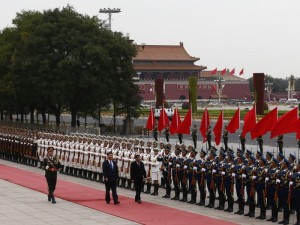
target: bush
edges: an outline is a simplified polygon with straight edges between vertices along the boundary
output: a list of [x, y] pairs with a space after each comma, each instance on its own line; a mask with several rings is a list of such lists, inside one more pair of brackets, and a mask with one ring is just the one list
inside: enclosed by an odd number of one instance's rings
[[263, 110], [269, 110], [269, 107], [267, 103], [265, 102], [264, 101]]

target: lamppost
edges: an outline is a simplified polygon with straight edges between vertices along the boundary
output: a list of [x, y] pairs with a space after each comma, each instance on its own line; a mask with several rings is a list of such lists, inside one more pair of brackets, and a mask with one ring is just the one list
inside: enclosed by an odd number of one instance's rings
[[213, 81], [217, 83], [217, 87], [216, 90], [219, 97], [219, 104], [221, 104], [221, 98], [224, 86], [226, 85], [224, 84], [225, 80], [223, 80], [223, 79], [219, 77], [217, 80], [215, 80]]
[[268, 97], [268, 102], [270, 102], [271, 95], [273, 87], [273, 83], [268, 82], [266, 83], [265, 84], [265, 90], [267, 91]]
[[102, 9], [101, 10], [100, 8], [99, 13], [104, 13], [109, 15], [109, 23], [108, 27], [110, 31], [111, 29], [111, 14], [115, 13], [119, 13], [122, 11], [118, 8], [112, 8], [114, 9], [106, 8], [108, 9], [104, 8]]

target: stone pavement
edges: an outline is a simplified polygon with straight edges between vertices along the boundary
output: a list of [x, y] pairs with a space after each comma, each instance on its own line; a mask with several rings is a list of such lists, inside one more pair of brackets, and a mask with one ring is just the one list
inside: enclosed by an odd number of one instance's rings
[[[85, 224], [100, 224], [129, 225], [137, 223], [113, 216], [66, 201], [57, 198], [57, 204], [48, 203], [46, 195], [8, 182], [0, 179], [0, 224], [7, 225], [16, 225], [27, 224], [31, 225], [40, 224], [63, 224], [61, 225], [70, 224], [74, 225]], [[164, 189], [160, 189], [159, 196], [154, 196], [142, 194], [142, 201], [146, 201], [171, 207], [185, 211], [187, 211], [239, 224], [250, 224], [254, 225], [265, 224], [274, 224], [268, 222], [255, 219], [221, 211], [184, 203], [161, 198], [164, 193]], [[104, 190], [105, 188], [103, 184], [70, 176], [59, 174], [59, 178], [98, 189]], [[35, 173], [43, 174], [45, 172], [40, 169], [2, 160], [0, 160], [0, 164], [3, 164], [31, 171]], [[125, 189], [118, 188], [118, 194], [134, 198], [135, 192]], [[291, 215], [290, 224], [295, 224], [295, 215]], [[259, 209], [256, 209], [256, 216], [259, 216]], [[267, 211], [267, 219], [270, 215], [270, 211]], [[279, 221], [282, 217], [282, 213], [279, 213]], [[238, 210], [236, 203], [234, 211]], [[248, 211], [247, 205], [244, 212]], [[172, 224], [172, 218], [170, 218], [170, 224]], [[215, 201], [217, 206], [218, 200]], [[98, 203], [103, 205], [103, 202]]]

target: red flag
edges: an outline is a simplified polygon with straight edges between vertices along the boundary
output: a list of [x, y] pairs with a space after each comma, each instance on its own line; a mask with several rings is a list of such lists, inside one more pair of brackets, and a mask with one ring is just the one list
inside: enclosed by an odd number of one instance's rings
[[171, 124], [169, 129], [171, 134], [173, 135], [174, 134], [181, 123], [180, 117], [178, 111], [178, 110], [179, 109], [175, 108], [174, 114], [172, 118]]
[[297, 129], [296, 138], [298, 141], [300, 138], [300, 119], [297, 119], [294, 124], [294, 127]]
[[227, 72], [226, 68], [221, 71], [221, 75], [227, 74], [225, 73]]
[[235, 133], [238, 128], [239, 130], [240, 126], [240, 108], [238, 108], [235, 113], [234, 115], [230, 121], [227, 127], [228, 132], [231, 133]]
[[272, 130], [270, 138], [273, 138], [282, 134], [288, 133], [297, 132], [297, 128], [294, 126], [293, 125], [298, 119], [298, 107], [295, 107], [294, 109], [286, 113], [280, 117], [275, 125]]
[[155, 119], [154, 116], [153, 110], [154, 109], [150, 108], [150, 111], [147, 122], [146, 127], [148, 130], [153, 130], [154, 126]]
[[230, 75], [234, 75], [235, 73], [235, 68], [230, 71]]
[[239, 75], [243, 75], [244, 73], [244, 67], [239, 73]]
[[215, 68], [215, 69], [211, 71], [211, 73], [212, 75], [217, 74], [217, 68]]
[[203, 114], [201, 123], [200, 127], [200, 131], [202, 136], [204, 140], [203, 142], [207, 141], [206, 140], [206, 133], [208, 129], [210, 123], [209, 118], [209, 116], [207, 108], [205, 108], [205, 110]]
[[183, 121], [178, 128], [177, 127], [176, 133], [185, 134], [190, 134], [190, 128], [192, 124], [192, 109], [190, 108], [185, 117]]
[[258, 137], [263, 135], [269, 131], [271, 131], [275, 125], [278, 119], [278, 112], [277, 107], [274, 109], [261, 119], [254, 127], [251, 131], [251, 136], [252, 140]]
[[165, 111], [164, 106], [160, 111], [160, 115], [158, 123], [158, 131], [160, 131], [164, 129], [165, 127], [169, 126], [169, 122], [168, 117]]
[[248, 132], [252, 130], [256, 123], [256, 107], [254, 104], [254, 107], [245, 115], [244, 119], [244, 123], [243, 130], [241, 135], [244, 137], [245, 137]]
[[222, 132], [223, 122], [223, 111], [221, 111], [218, 119], [213, 130], [215, 137], [215, 142], [217, 146], [220, 144]]

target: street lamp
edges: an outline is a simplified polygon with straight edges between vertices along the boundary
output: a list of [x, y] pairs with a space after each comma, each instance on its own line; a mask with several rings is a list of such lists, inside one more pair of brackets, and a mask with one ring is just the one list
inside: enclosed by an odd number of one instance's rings
[[265, 84], [265, 90], [267, 91], [268, 97], [268, 102], [270, 102], [271, 95], [273, 87], [273, 83], [268, 82], [266, 83]]
[[223, 79], [219, 77], [217, 80], [215, 80], [213, 81], [217, 83], [217, 87], [216, 89], [218, 90], [216, 90], [219, 97], [219, 104], [221, 104], [221, 98], [224, 86], [225, 86], [224, 82], [226, 81], [224, 80]]
[[112, 8], [114, 9], [106, 8], [108, 9], [104, 8], [102, 9], [101, 10], [100, 8], [99, 13], [104, 13], [109, 15], [109, 25], [108, 27], [110, 31], [111, 29], [111, 14], [115, 13], [119, 13], [122, 11], [118, 8]]

